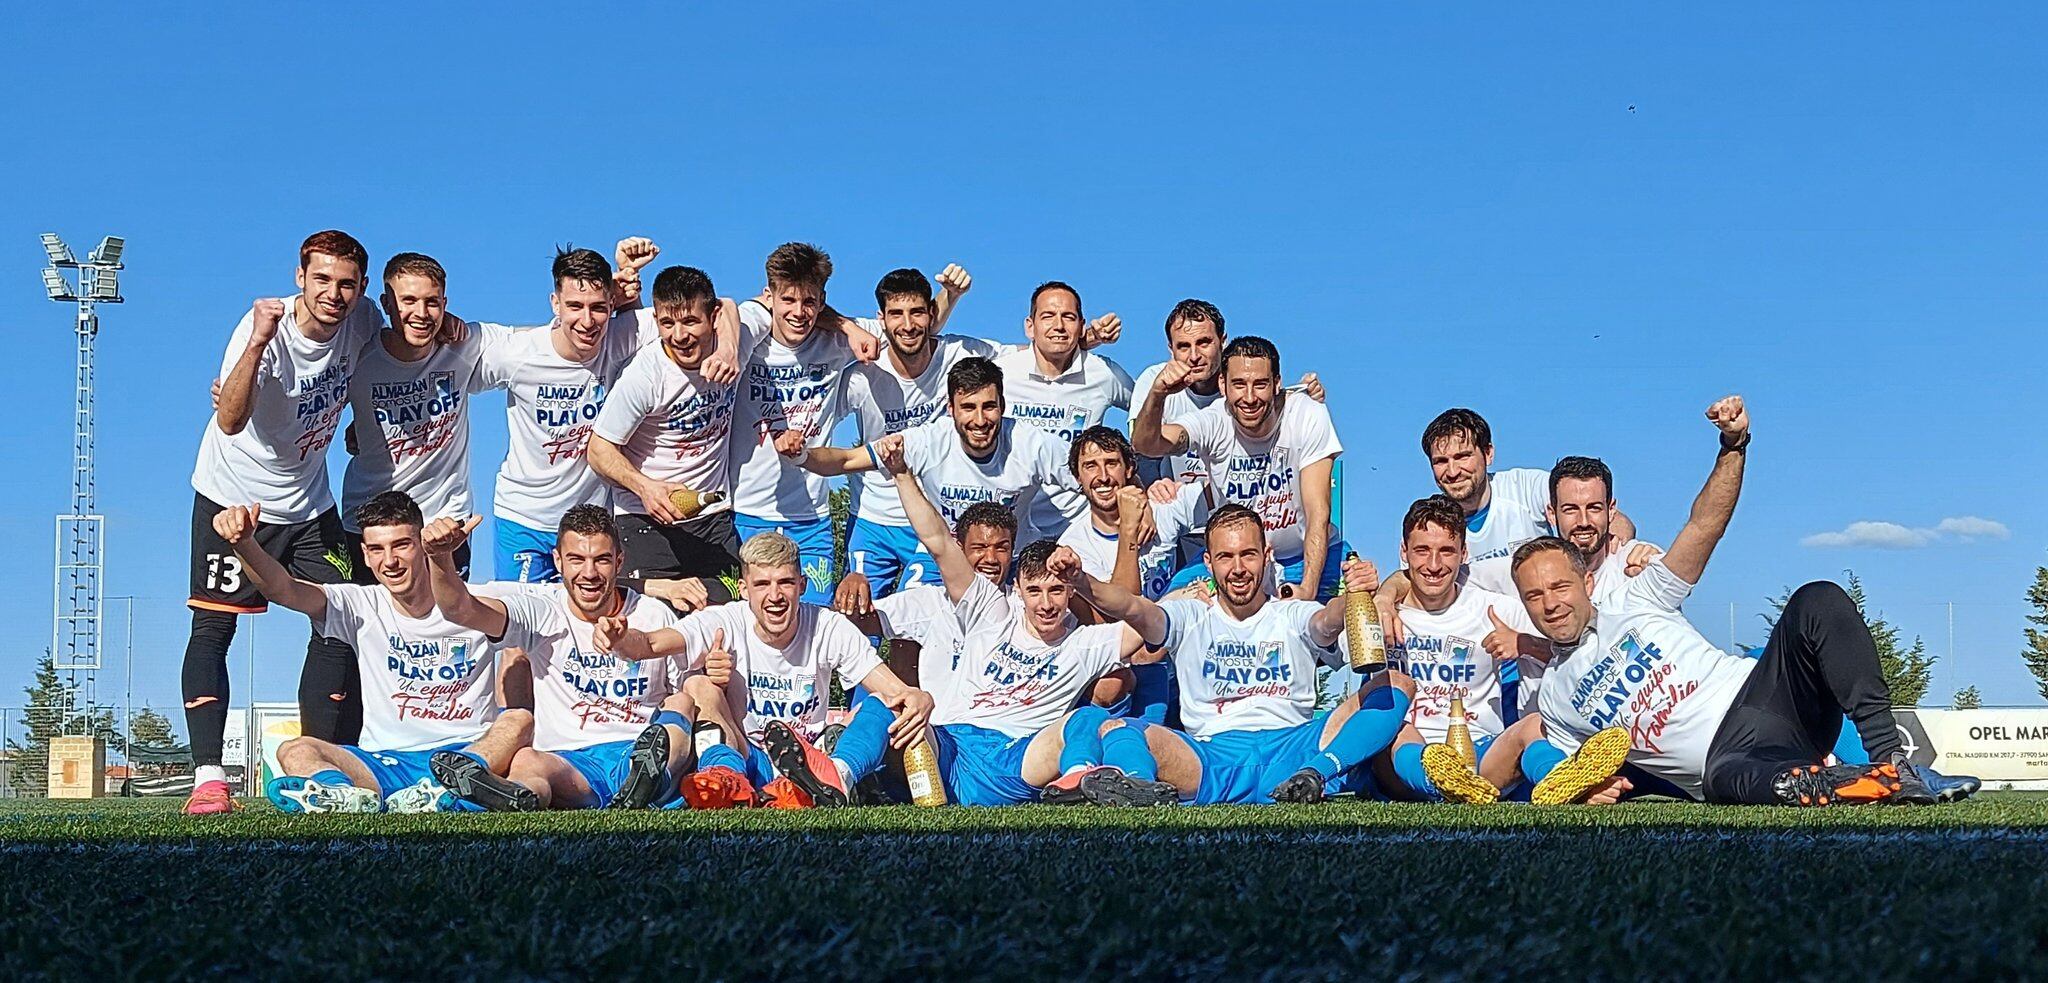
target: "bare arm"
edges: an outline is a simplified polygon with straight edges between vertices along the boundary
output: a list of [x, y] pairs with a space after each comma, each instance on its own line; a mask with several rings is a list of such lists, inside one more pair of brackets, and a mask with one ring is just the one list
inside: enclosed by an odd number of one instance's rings
[[905, 469], [898, 472], [894, 478], [905, 513], [922, 546], [932, 555], [938, 566], [950, 600], [957, 604], [965, 595], [977, 574], [937, 510], [929, 501], [916, 477]]
[[1318, 594], [1329, 544], [1332, 485], [1331, 478], [1334, 458], [1325, 458], [1304, 467], [1299, 477], [1303, 499], [1304, 547], [1300, 596], [1311, 600]]
[[1081, 596], [1103, 613], [1135, 630], [1145, 643], [1157, 646], [1165, 641], [1169, 623], [1166, 612], [1156, 603], [1144, 598], [1142, 594], [1087, 576], [1083, 570], [1078, 555], [1070, 547], [1059, 547], [1047, 560], [1047, 571], [1070, 583]]
[[[1118, 537], [1115, 563], [1109, 581], [1133, 593], [1142, 594], [1143, 590], [1139, 560], [1146, 544], [1143, 532], [1144, 518], [1150, 515], [1150, 503], [1142, 489], [1127, 487], [1119, 491]], [[1076, 522], [1088, 522], [1088, 518], [1084, 516]]]
[[1721, 433], [1721, 443], [1710, 475], [1694, 503], [1687, 521], [1673, 540], [1670, 550], [1664, 554], [1663, 563], [1673, 573], [1688, 583], [1696, 584], [1713, 552], [1725, 534], [1739, 498], [1746, 462], [1746, 452], [1750, 437], [1748, 417], [1741, 396], [1730, 396], [1716, 402], [1706, 413]]
[[649, 516], [659, 523], [670, 524], [680, 520], [670, 500], [671, 489], [679, 487], [649, 478], [629, 462], [617, 445], [593, 432], [589, 435], [586, 446], [586, 461], [599, 475], [613, 484], [632, 492], [640, 499]]
[[935, 335], [941, 332], [952, 313], [971, 286], [971, 275], [957, 264], [950, 263], [934, 278], [941, 289], [934, 301], [933, 319], [930, 331]]
[[422, 529], [421, 538], [430, 560], [430, 580], [436, 605], [445, 618], [463, 627], [478, 631], [493, 640], [502, 640], [510, 627], [506, 605], [499, 599], [477, 596], [462, 579], [454, 562], [454, 552], [481, 521], [482, 516], [472, 516], [465, 525], [447, 517], [433, 519]]
[[868, 444], [852, 448], [820, 447], [810, 448], [808, 454], [798, 462], [804, 469], [821, 476], [832, 477], [874, 470], [875, 457], [870, 451]]
[[1150, 457], [1163, 457], [1185, 451], [1188, 441], [1185, 428], [1176, 424], [1163, 423], [1164, 403], [1167, 396], [1187, 385], [1188, 368], [1181, 362], [1169, 360], [1160, 370], [1150, 391], [1144, 394], [1142, 405], [1131, 421], [1131, 440], [1136, 453]]
[[317, 626], [324, 622], [327, 611], [326, 595], [317, 585], [295, 578], [274, 558], [264, 551], [254, 534], [260, 515], [260, 506], [228, 506], [215, 516], [213, 521], [216, 532], [231, 546], [249, 579], [267, 599], [308, 616]]
[[244, 350], [221, 384], [216, 409], [216, 422], [224, 434], [235, 435], [245, 428], [253, 412], [255, 389], [264, 351], [276, 332], [284, 312], [284, 301], [277, 299], [261, 299], [251, 306], [252, 330]]
[[1310, 624], [1310, 637], [1318, 645], [1326, 648], [1335, 644], [1344, 632], [1348, 595], [1354, 591], [1373, 592], [1381, 585], [1375, 565], [1369, 560], [1350, 557], [1342, 564], [1344, 580], [1340, 591], [1312, 617]]

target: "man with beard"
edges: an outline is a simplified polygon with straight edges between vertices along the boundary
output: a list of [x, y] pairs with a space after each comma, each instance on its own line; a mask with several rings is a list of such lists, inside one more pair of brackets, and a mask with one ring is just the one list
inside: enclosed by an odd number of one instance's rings
[[1073, 581], [1084, 597], [1110, 617], [1120, 618], [1150, 646], [1137, 658], [1173, 657], [1185, 733], [1142, 723], [1126, 723], [1143, 731], [1160, 780], [1175, 786], [1182, 800], [1202, 804], [1233, 802], [1317, 802], [1346, 785], [1359, 766], [1388, 747], [1404, 724], [1414, 683], [1397, 670], [1378, 675], [1326, 713], [1315, 712], [1316, 663], [1328, 661], [1343, 627], [1346, 593], [1378, 586], [1372, 564], [1354, 559], [1344, 563], [1345, 590], [1327, 604], [1269, 597], [1265, 584], [1272, 558], [1262, 519], [1248, 507], [1234, 503], [1218, 508], [1208, 523], [1206, 561], [1219, 588], [1215, 601], [1175, 600], [1159, 603], [1085, 575], [1071, 550], [1054, 555], [1052, 569]]
[[815, 447], [799, 458], [802, 466], [823, 477], [877, 470], [883, 458], [899, 456], [947, 524], [957, 523], [966, 509], [977, 502], [995, 502], [1018, 515], [1023, 539], [1040, 538], [1043, 534], [1028, 523], [1033, 500], [1059, 491], [1079, 492], [1065, 464], [1065, 449], [1039, 428], [1006, 417], [1005, 374], [989, 359], [969, 356], [947, 373], [948, 416], [854, 448]]
[[[291, 299], [258, 299], [233, 331], [219, 373], [215, 413], [206, 426], [194, 469], [190, 583], [191, 631], [182, 668], [183, 700], [195, 766], [195, 788], [185, 807], [186, 814], [221, 814], [236, 809], [221, 761], [229, 699], [227, 656], [239, 615], [265, 611], [269, 603], [249, 578], [238, 552], [218, 536], [213, 518], [231, 505], [254, 504], [261, 519], [253, 541], [300, 579], [325, 584], [347, 580], [348, 552], [328, 482], [326, 455], [345, 404], [358, 353], [382, 328], [376, 304], [362, 302], [368, 254], [349, 234], [330, 229], [310, 236], [301, 244], [296, 279], [301, 293]], [[353, 698], [358, 721], [361, 701], [346, 682], [354, 657], [343, 642], [323, 639], [316, 620], [299, 686], [303, 732], [328, 741], [340, 739], [358, 724], [343, 719]]]
[[597, 808], [644, 808], [672, 790], [689, 767], [692, 747], [686, 717], [661, 710], [680, 678], [679, 666], [635, 642], [678, 622], [670, 609], [616, 583], [620, 556], [613, 519], [604, 507], [584, 503], [568, 510], [559, 524], [555, 553], [562, 580], [552, 584], [497, 584], [473, 593], [454, 568], [452, 553], [478, 521], [435, 520], [424, 532], [435, 599], [447, 619], [525, 653], [534, 678], [534, 733], [532, 745], [517, 752], [503, 776], [462, 755], [439, 753], [430, 762], [436, 777], [464, 800], [495, 811]]
[[253, 535], [261, 516], [261, 505], [229, 506], [213, 519], [218, 535], [234, 549], [263, 595], [307, 615], [325, 636], [353, 643], [366, 693], [362, 739], [349, 746], [306, 735], [284, 742], [277, 757], [284, 774], [270, 783], [266, 794], [284, 812], [378, 812], [388, 800], [395, 811], [436, 811], [449, 807], [429, 771], [434, 752], [448, 752], [486, 770], [503, 773], [532, 736], [533, 718], [527, 710], [498, 710], [493, 644], [480, 632], [451, 622], [436, 607], [421, 537], [423, 522], [419, 509], [402, 491], [375, 496], [357, 511], [365, 559], [377, 585], [317, 584], [296, 577], [262, 548]]
[[[1560, 459], [1549, 473], [1546, 518], [1551, 528], [1577, 552], [1585, 564], [1596, 572], [1595, 605], [1624, 587], [1628, 578], [1639, 574], [1648, 561], [1662, 551], [1659, 547], [1634, 539], [1618, 539], [1614, 531], [1625, 521], [1614, 505], [1611, 470], [1598, 458], [1570, 456]], [[1510, 569], [1511, 557], [1506, 554], [1468, 564], [1468, 582], [1494, 592], [1513, 595], [1517, 593]]]
[[[1468, 549], [1474, 563], [1509, 555], [1516, 546], [1538, 536], [1550, 535], [1550, 483], [1541, 469], [1524, 468], [1493, 472], [1494, 450], [1488, 421], [1470, 409], [1455, 408], [1442, 412], [1425, 427], [1421, 446], [1430, 464], [1435, 482], [1444, 495], [1457, 502], [1467, 515]], [[1634, 524], [1616, 510], [1610, 516], [1614, 531], [1624, 543], [1634, 536]]]
[[[1912, 765], [1901, 746], [1872, 636], [1853, 602], [1838, 585], [1818, 581], [1793, 592], [1759, 660], [1720, 652], [1683, 617], [1679, 605], [1697, 582], [1730, 522], [1740, 493], [1752, 433], [1743, 400], [1735, 395], [1715, 402], [1705, 413], [1721, 435], [1714, 467], [1670, 549], [1602, 605], [1592, 599], [1595, 578], [1578, 550], [1554, 537], [1537, 538], [1515, 549], [1514, 578], [1531, 619], [1556, 648], [1539, 700], [1547, 741], [1568, 750], [1606, 728], [1623, 727], [1630, 737], [1628, 761], [1696, 799], [1712, 802], [1817, 806], [1846, 802], [1926, 803], [1975, 790], [1975, 780], [1947, 780]], [[1846, 713], [1875, 763], [1829, 766], [1820, 764], [1836, 742]]]
[[[858, 420], [862, 442], [870, 442], [931, 422], [947, 413], [946, 379], [954, 366], [967, 357], [993, 358], [997, 346], [979, 339], [937, 333], [944, 313], [955, 305], [971, 281], [957, 265], [949, 265], [937, 276], [944, 298], [934, 298], [931, 282], [915, 269], [897, 269], [885, 275], [875, 289], [880, 317], [875, 327], [888, 344], [883, 357], [848, 369], [845, 401]], [[937, 584], [939, 575], [929, 556], [923, 553], [903, 511], [890, 476], [869, 470], [854, 483], [855, 512], [847, 543], [848, 579], [866, 587], [873, 598], [884, 598], [908, 583]], [[850, 586], [842, 580], [839, 596], [844, 597]]]
[[1311, 599], [1332, 597], [1338, 582], [1338, 560], [1348, 552], [1330, 523], [1332, 467], [1342, 448], [1326, 408], [1317, 401], [1281, 392], [1279, 352], [1268, 340], [1247, 335], [1231, 341], [1222, 354], [1225, 399], [1173, 424], [1164, 420], [1165, 399], [1188, 385], [1192, 371], [1178, 360], [1164, 365], [1132, 424], [1132, 442], [1138, 453], [1160, 456], [1187, 452], [1206, 466], [1212, 502], [1245, 504], [1261, 518], [1279, 570], [1278, 597]]

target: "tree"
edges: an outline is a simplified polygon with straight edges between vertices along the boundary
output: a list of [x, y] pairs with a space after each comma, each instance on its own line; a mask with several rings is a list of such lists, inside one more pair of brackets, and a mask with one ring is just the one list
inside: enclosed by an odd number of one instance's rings
[[176, 744], [172, 722], [152, 708], [146, 706], [132, 717], [129, 726], [129, 737], [131, 744], [165, 746]]
[[2027, 600], [2035, 611], [2025, 619], [2033, 626], [2023, 630], [2027, 645], [2021, 654], [2030, 671], [2037, 680], [2037, 688], [2043, 699], [2048, 699], [2048, 567], [2039, 567], [2035, 579], [2027, 594]]
[[47, 786], [49, 745], [53, 738], [61, 735], [86, 733], [99, 736], [118, 749], [125, 749], [125, 744], [116, 730], [111, 711], [79, 707], [77, 683], [61, 676], [54, 666], [51, 653], [47, 649], [37, 664], [33, 684], [25, 688], [25, 738], [9, 738], [7, 743], [14, 756], [10, 772], [10, 784], [20, 794], [43, 795]]
[[[1916, 636], [1909, 648], [1901, 646], [1901, 631], [1879, 615], [1873, 618], [1861, 580], [1852, 570], [1845, 570], [1844, 588], [1862, 616], [1876, 646], [1881, 673], [1895, 706], [1910, 707], [1919, 705], [1931, 684], [1932, 670], [1938, 657], [1928, 654], [1922, 637]], [[1789, 587], [1777, 597], [1770, 599], [1771, 612], [1763, 616], [1767, 624], [1774, 627], [1792, 593]]]
[[1973, 685], [1956, 692], [1953, 698], [1952, 708], [1957, 710], [1978, 709], [1981, 705], [1981, 695], [1977, 687]]

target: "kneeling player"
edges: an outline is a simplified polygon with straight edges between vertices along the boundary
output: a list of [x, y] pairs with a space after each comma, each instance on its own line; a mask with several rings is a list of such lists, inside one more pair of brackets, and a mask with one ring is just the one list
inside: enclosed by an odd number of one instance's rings
[[1174, 659], [1185, 733], [1140, 723], [1162, 780], [1176, 786], [1182, 799], [1199, 804], [1231, 802], [1315, 802], [1341, 787], [1358, 766], [1388, 747], [1403, 724], [1412, 700], [1414, 682], [1398, 671], [1375, 676], [1330, 712], [1315, 714], [1315, 670], [1319, 655], [1326, 660], [1343, 629], [1346, 593], [1377, 587], [1377, 573], [1369, 562], [1350, 560], [1343, 565], [1344, 588], [1328, 604], [1270, 598], [1264, 587], [1272, 557], [1258, 513], [1234, 502], [1215, 511], [1206, 529], [1207, 564], [1219, 591], [1213, 605], [1196, 600], [1150, 601], [1124, 589], [1081, 575], [1078, 560], [1069, 554], [1057, 564], [1104, 614], [1123, 619], [1155, 649], [1164, 648]]
[[[478, 520], [461, 527], [452, 520], [436, 520], [426, 531], [436, 600], [449, 619], [526, 652], [534, 679], [535, 727], [533, 746], [519, 751], [503, 778], [458, 755], [436, 755], [432, 762], [436, 775], [463, 799], [496, 811], [596, 808], [643, 808], [672, 791], [691, 762], [689, 740], [672, 741], [667, 727], [653, 726], [678, 674], [673, 662], [646, 649], [645, 633], [672, 627], [677, 619], [667, 607], [616, 584], [622, 558], [614, 520], [601, 505], [570, 507], [560, 522], [552, 559], [562, 581], [548, 584], [492, 584], [481, 597], [464, 585], [453, 562], [454, 551]], [[680, 715], [665, 723], [688, 725]]]
[[453, 752], [485, 770], [502, 773], [532, 735], [532, 715], [518, 709], [499, 713], [493, 647], [483, 633], [451, 622], [436, 608], [421, 537], [422, 521], [418, 506], [402, 492], [386, 492], [363, 504], [356, 516], [363, 531], [365, 561], [378, 582], [376, 586], [314, 584], [292, 577], [251, 535], [260, 516], [257, 507], [229, 506], [214, 517], [214, 530], [235, 550], [253, 581], [267, 598], [308, 616], [322, 636], [354, 644], [365, 696], [362, 736], [357, 745], [339, 745], [309, 737], [295, 738], [280, 748], [279, 762], [286, 775], [271, 782], [266, 794], [285, 812], [377, 812], [389, 798], [395, 811], [428, 811], [450, 806], [429, 774], [429, 758], [437, 751]]

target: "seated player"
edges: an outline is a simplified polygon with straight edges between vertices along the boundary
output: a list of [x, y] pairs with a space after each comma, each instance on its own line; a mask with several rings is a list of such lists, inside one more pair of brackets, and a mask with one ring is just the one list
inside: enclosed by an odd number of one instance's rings
[[[1264, 587], [1272, 557], [1258, 513], [1234, 502], [1217, 509], [1208, 522], [1206, 562], [1219, 589], [1213, 605], [1196, 600], [1149, 601], [1131, 591], [1082, 575], [1077, 561], [1055, 563], [1105, 615], [1121, 618], [1154, 647], [1138, 657], [1155, 659], [1161, 647], [1174, 659], [1185, 733], [1154, 725], [1128, 723], [1144, 732], [1160, 779], [1175, 786], [1181, 799], [1199, 804], [1235, 802], [1316, 802], [1340, 788], [1361, 764], [1390, 746], [1408, 714], [1414, 683], [1397, 670], [1376, 675], [1327, 713], [1315, 712], [1316, 663], [1327, 658], [1344, 629], [1345, 592], [1325, 604], [1269, 597]], [[1345, 591], [1374, 589], [1378, 577], [1371, 563], [1354, 559], [1343, 564]]]
[[[799, 600], [806, 586], [800, 549], [788, 536], [770, 531], [753, 537], [740, 548], [742, 603], [716, 605], [683, 618], [677, 625], [636, 638], [630, 629], [617, 645], [681, 659], [693, 671], [665, 708], [696, 716], [692, 726], [699, 744], [697, 769], [682, 780], [680, 793], [691, 809], [761, 805], [793, 808], [850, 805], [852, 785], [880, 768], [887, 746], [905, 747], [920, 737], [932, 710], [932, 696], [902, 682], [877, 656], [872, 644], [843, 615]], [[829, 756], [813, 744], [825, 727], [832, 677], [856, 695], [853, 715]], [[729, 659], [732, 667], [727, 683], [704, 671]]]
[[[1402, 521], [1402, 556], [1410, 586], [1406, 601], [1395, 612], [1404, 629], [1399, 642], [1386, 646], [1390, 665], [1415, 681], [1408, 723], [1402, 728], [1380, 777], [1383, 787], [1396, 797], [1467, 802], [1494, 802], [1500, 791], [1466, 768], [1454, 752], [1449, 760], [1459, 768], [1433, 771], [1424, 765], [1424, 745], [1446, 741], [1453, 698], [1461, 698], [1464, 721], [1482, 763], [1491, 744], [1525, 705], [1533, 706], [1533, 685], [1549, 650], [1533, 638], [1527, 656], [1518, 650], [1523, 631], [1534, 633], [1516, 598], [1458, 583], [1466, 559], [1465, 518], [1457, 503], [1440, 494], [1413, 502]], [[1502, 685], [1503, 671], [1524, 668], [1519, 694]], [[1512, 630], [1499, 629], [1504, 615]]]
[[[1815, 806], [1849, 802], [1928, 803], [1974, 790], [1974, 780], [1950, 780], [1911, 764], [1901, 744], [1875, 646], [1859, 611], [1840, 586], [1816, 582], [1794, 591], [1759, 660], [1724, 653], [1701, 636], [1679, 611], [1729, 525], [1740, 493], [1752, 433], [1742, 398], [1731, 396], [1716, 402], [1705, 414], [1720, 432], [1720, 446], [1712, 471], [1669, 551], [1651, 563], [1608, 603], [1594, 604], [1594, 580], [1580, 551], [1554, 536], [1532, 540], [1515, 550], [1512, 571], [1531, 620], [1558, 649], [1538, 695], [1546, 739], [1566, 751], [1608, 727], [1625, 727], [1631, 739], [1628, 761], [1694, 798], [1710, 802]], [[1821, 763], [1836, 743], [1845, 713], [1860, 734], [1873, 763], [1829, 766]]]
[[643, 808], [673, 790], [690, 765], [691, 747], [684, 718], [662, 719], [661, 724], [681, 725], [683, 740], [672, 740], [667, 726], [653, 726], [680, 673], [672, 661], [633, 644], [650, 632], [672, 627], [678, 619], [666, 606], [616, 584], [622, 557], [613, 520], [605, 507], [585, 504], [568, 508], [558, 526], [552, 563], [563, 579], [551, 584], [494, 584], [475, 595], [461, 579], [452, 562], [453, 551], [480, 519], [462, 525], [437, 519], [425, 532], [435, 598], [448, 619], [526, 653], [534, 680], [534, 739], [531, 747], [520, 749], [502, 778], [460, 755], [438, 754], [430, 761], [435, 773], [460, 798], [496, 811], [598, 808]]
[[[1222, 354], [1225, 399], [1171, 423], [1163, 421], [1166, 398], [1189, 385], [1191, 370], [1181, 361], [1165, 363], [1132, 422], [1132, 442], [1138, 453], [1159, 457], [1186, 453], [1206, 468], [1212, 504], [1237, 503], [1253, 509], [1260, 517], [1280, 567], [1277, 597], [1327, 600], [1338, 586], [1338, 559], [1350, 551], [1337, 538], [1330, 520], [1333, 466], [1342, 449], [1327, 409], [1320, 402], [1281, 391], [1279, 351], [1266, 339], [1244, 335], [1231, 341]], [[1186, 580], [1199, 577], [1199, 567], [1182, 571]]]
[[956, 644], [933, 717], [933, 740], [942, 779], [952, 801], [964, 805], [1002, 805], [1038, 801], [1042, 789], [1048, 801], [1126, 805], [1171, 804], [1175, 790], [1156, 781], [1140, 735], [1126, 731], [1099, 706], [1082, 706], [1100, 678], [1126, 664], [1143, 644], [1124, 624], [1079, 625], [1071, 610], [1071, 585], [1048, 564], [1059, 553], [1079, 563], [1074, 554], [1045, 539], [1024, 548], [1017, 561], [1017, 594], [1009, 597], [975, 567], [925, 496], [918, 480], [889, 459], [905, 514], [939, 568], [956, 623], [950, 627]]
[[260, 506], [230, 506], [214, 517], [214, 530], [235, 550], [252, 580], [269, 599], [308, 616], [323, 636], [355, 645], [364, 695], [362, 736], [356, 745], [340, 745], [310, 737], [293, 738], [279, 749], [279, 764], [285, 775], [270, 782], [266, 795], [284, 812], [378, 812], [389, 798], [417, 789], [399, 799], [410, 812], [450, 807], [429, 773], [429, 758], [437, 751], [448, 751], [501, 775], [532, 736], [532, 714], [522, 710], [499, 711], [492, 644], [481, 632], [451, 622], [436, 608], [421, 537], [422, 518], [417, 505], [402, 492], [385, 492], [357, 509], [365, 559], [378, 585], [315, 584], [294, 577], [266, 552], [251, 533], [260, 519]]

